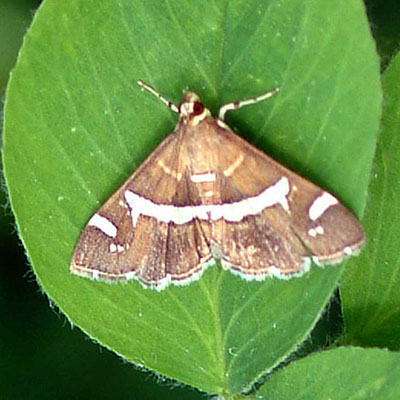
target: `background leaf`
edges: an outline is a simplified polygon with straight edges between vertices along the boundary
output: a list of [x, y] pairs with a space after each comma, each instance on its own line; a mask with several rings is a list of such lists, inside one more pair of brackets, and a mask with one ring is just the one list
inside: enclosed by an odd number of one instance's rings
[[270, 378], [258, 392], [255, 399], [279, 400], [283, 399], [304, 400], [312, 399], [357, 400], [369, 399], [380, 400], [397, 399], [400, 395], [400, 355], [383, 350], [354, 348], [340, 348], [315, 354], [293, 363], [286, 368], [279, 371]]
[[[398, 54], [385, 73], [382, 81], [385, 98], [382, 120], [382, 128], [378, 143], [370, 187], [370, 193], [367, 210], [363, 222], [370, 242], [365, 251], [357, 261], [354, 268], [348, 270], [342, 281], [342, 296], [347, 336], [346, 340], [351, 343], [372, 346], [382, 346], [400, 350], [400, 279], [399, 258], [400, 218], [399, 199], [400, 163], [399, 159], [400, 147], [399, 133], [400, 125], [400, 54]], [[363, 292], [363, 296], [358, 295]]]
[[87, 0], [68, 5], [49, 0], [41, 8], [27, 37], [7, 94], [3, 159], [13, 207], [21, 235], [41, 285], [68, 317], [91, 336], [131, 361], [209, 392], [230, 394], [242, 390], [285, 357], [308, 335], [336, 284], [341, 269], [315, 270], [304, 278], [286, 282], [247, 283], [217, 268], [210, 269], [200, 281], [185, 288], [171, 288], [161, 294], [144, 290], [136, 283], [112, 286], [70, 276], [68, 264], [79, 233], [89, 217], [96, 209], [174, 126], [174, 116], [135, 86], [136, 79], [143, 78], [176, 102], [180, 100], [182, 89], [193, 88], [214, 108], [225, 101], [257, 94], [277, 85], [282, 88], [280, 95], [268, 103], [236, 113], [228, 119], [244, 136], [288, 165], [336, 193], [358, 213], [363, 207], [379, 112], [380, 100], [378, 62], [360, 1], [294, 1], [290, 3], [229, 2], [217, 1], [206, 7], [195, 1], [155, 2], [117, 1], [105, 4]]

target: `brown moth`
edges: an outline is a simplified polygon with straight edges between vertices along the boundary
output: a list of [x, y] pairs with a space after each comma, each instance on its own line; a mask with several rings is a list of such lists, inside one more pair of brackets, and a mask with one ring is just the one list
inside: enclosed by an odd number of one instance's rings
[[313, 262], [318, 265], [338, 263], [346, 257], [358, 253], [365, 240], [363, 231], [357, 219], [334, 196], [275, 161], [234, 133], [224, 121], [225, 114], [229, 111], [260, 102], [274, 95], [279, 89], [272, 90], [258, 97], [226, 104], [221, 107], [217, 118], [202, 104], [195, 93], [187, 92], [179, 107], [170, 102], [141, 80], [137, 83], [156, 96], [173, 111], [179, 114], [179, 120], [174, 131], [155, 149], [145, 161], [90, 219], [75, 248], [70, 267], [71, 273], [104, 281], [122, 281], [135, 279], [145, 286], [160, 290], [171, 284], [187, 284], [199, 278], [207, 266], [219, 260], [222, 267], [248, 280], [262, 280], [270, 276], [287, 279], [305, 273]]

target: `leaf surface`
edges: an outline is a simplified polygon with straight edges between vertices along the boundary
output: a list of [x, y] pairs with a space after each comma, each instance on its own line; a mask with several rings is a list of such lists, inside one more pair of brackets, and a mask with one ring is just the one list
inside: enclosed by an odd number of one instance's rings
[[233, 113], [227, 121], [247, 139], [290, 167], [336, 194], [357, 214], [361, 213], [365, 203], [370, 166], [374, 150], [380, 103], [379, 64], [361, 1], [340, 0], [333, 2], [303, 1], [213, 1], [206, 7], [198, 1], [127, 1], [101, 2], [90, 0], [61, 3], [50, 0], [43, 3], [27, 35], [7, 92], [4, 127], [4, 163], [7, 183], [20, 234], [39, 282], [48, 295], [72, 321], [94, 339], [132, 362], [210, 393], [231, 394], [247, 389], [260, 375], [270, 370], [291, 353], [310, 332], [335, 288], [342, 268], [315, 269], [302, 278], [285, 281], [246, 282], [216, 266], [209, 269], [199, 281], [187, 287], [171, 287], [161, 293], [143, 289], [139, 284], [111, 285], [72, 276], [69, 272], [69, 263], [80, 232], [95, 211], [174, 127], [176, 116], [149, 94], [141, 92], [135, 81], [142, 78], [177, 104], [187, 88], [195, 90], [214, 111], [224, 102], [250, 97], [277, 86], [281, 88], [280, 94], [267, 102]]
[[344, 347], [319, 353], [293, 363], [286, 368], [277, 372], [257, 393], [256, 399], [276, 400], [287, 399], [297, 400], [320, 399], [345, 400], [365, 400], [369, 399], [380, 400], [396, 399], [400, 397], [400, 355], [385, 350]]
[[388, 348], [400, 350], [400, 264], [399, 259], [400, 231], [400, 190], [398, 182], [400, 181], [400, 140], [399, 136], [400, 124], [400, 54], [396, 55], [383, 77], [382, 81], [385, 98], [382, 119], [382, 124], [373, 167], [366, 213], [363, 221], [369, 240], [368, 246], [362, 254], [356, 261], [354, 268], [348, 270], [343, 278], [342, 289], [343, 310], [347, 336], [346, 340], [350, 343], [361, 345], [390, 347]]

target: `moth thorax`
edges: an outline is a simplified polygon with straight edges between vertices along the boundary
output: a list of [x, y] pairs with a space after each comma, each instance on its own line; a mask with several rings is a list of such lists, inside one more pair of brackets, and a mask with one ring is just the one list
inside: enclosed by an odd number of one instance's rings
[[203, 105], [200, 100], [198, 95], [192, 92], [188, 92], [185, 96], [183, 102], [180, 104], [179, 109], [180, 118], [187, 124], [189, 123], [194, 126], [206, 118], [206, 117], [211, 115], [210, 111]]

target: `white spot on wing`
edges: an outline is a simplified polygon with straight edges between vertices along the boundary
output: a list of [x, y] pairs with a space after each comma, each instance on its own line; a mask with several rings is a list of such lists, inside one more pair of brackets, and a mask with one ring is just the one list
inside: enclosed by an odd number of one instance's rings
[[195, 183], [210, 182], [215, 182], [216, 178], [216, 177], [215, 173], [211, 172], [206, 172], [208, 173], [196, 174], [191, 175], [190, 179]]
[[117, 233], [117, 227], [109, 220], [107, 218], [95, 213], [89, 221], [88, 225], [96, 227], [106, 235], [113, 238], [116, 237]]
[[324, 233], [324, 228], [321, 226], [317, 226], [317, 227], [309, 229], [308, 232], [309, 235], [313, 237], [316, 237], [318, 235], [323, 235]]
[[349, 246], [348, 246], [344, 248], [343, 251], [346, 255], [351, 255], [353, 252], [352, 248]]
[[128, 280], [132, 279], [136, 277], [136, 273], [132, 271], [125, 273], [125, 278]]
[[111, 243], [109, 246], [109, 251], [112, 252], [112, 253], [117, 251], [117, 248], [115, 244]]
[[120, 245], [120, 244], [115, 245], [114, 243], [111, 243], [109, 247], [109, 251], [113, 253], [116, 252], [120, 253], [124, 251], [125, 249], [125, 247]]
[[290, 189], [287, 177], [283, 177], [272, 185], [256, 196], [232, 203], [219, 205], [210, 205], [188, 206], [177, 207], [172, 205], [154, 203], [150, 200], [144, 198], [129, 190], [124, 193], [125, 198], [131, 210], [132, 223], [135, 227], [139, 215], [143, 215], [155, 218], [159, 221], [167, 223], [172, 222], [176, 224], [184, 224], [196, 218], [203, 220], [217, 220], [222, 218], [228, 221], [240, 221], [246, 216], [258, 214], [266, 208], [279, 204], [286, 212], [290, 211], [287, 199]]
[[323, 192], [323, 194], [319, 196], [314, 200], [309, 209], [309, 217], [314, 221], [321, 217], [326, 211], [328, 209], [332, 206], [337, 204], [338, 200], [328, 192]]

